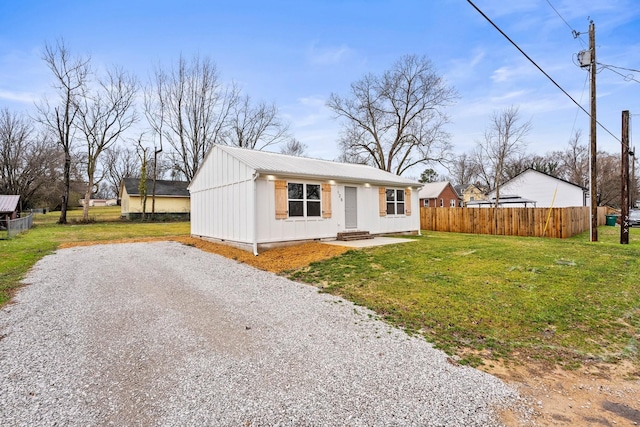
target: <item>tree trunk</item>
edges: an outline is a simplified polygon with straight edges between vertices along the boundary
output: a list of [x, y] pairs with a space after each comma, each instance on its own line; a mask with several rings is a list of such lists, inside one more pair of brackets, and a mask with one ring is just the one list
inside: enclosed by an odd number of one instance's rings
[[89, 220], [89, 209], [91, 197], [93, 186], [93, 178], [94, 177], [90, 176], [89, 181], [86, 192], [85, 191], [83, 210], [83, 222], [88, 222]]
[[61, 213], [57, 224], [67, 224], [67, 211], [70, 189], [70, 174], [71, 158], [69, 153], [65, 153], [64, 176], [64, 186], [62, 198]]

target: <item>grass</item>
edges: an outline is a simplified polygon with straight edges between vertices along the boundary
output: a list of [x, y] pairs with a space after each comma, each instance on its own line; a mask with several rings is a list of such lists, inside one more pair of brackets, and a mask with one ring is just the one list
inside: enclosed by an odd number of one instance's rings
[[69, 211], [67, 216], [69, 224], [65, 225], [55, 224], [59, 217], [59, 212], [53, 212], [42, 215], [36, 215], [32, 229], [11, 239], [0, 239], [0, 301], [0, 306], [8, 301], [13, 291], [20, 285], [20, 281], [26, 273], [39, 259], [55, 250], [62, 244], [73, 242], [102, 241], [156, 237], [189, 236], [189, 222], [164, 222], [160, 223], [120, 221], [120, 207], [90, 207], [90, 223], [81, 223], [82, 210], [75, 210]]
[[590, 243], [587, 233], [565, 240], [427, 232], [415, 242], [348, 252], [343, 256], [316, 263], [290, 274], [294, 279], [316, 284], [326, 292], [342, 296], [379, 313], [383, 318], [412, 332], [419, 333], [450, 354], [459, 356], [462, 363], [478, 365], [482, 359], [533, 360], [573, 368], [590, 361], [613, 362], [624, 359], [639, 363], [640, 331], [640, 229], [631, 229], [630, 245], [619, 245], [619, 227], [600, 227], [599, 243]]
[[[378, 312], [382, 317], [412, 333], [419, 333], [448, 353], [458, 355], [462, 363], [478, 365], [482, 359], [525, 360], [574, 368], [586, 362], [629, 360], [637, 366], [640, 361], [640, 229], [631, 229], [630, 245], [619, 245], [619, 227], [599, 227], [599, 242], [590, 244], [588, 233], [564, 240], [427, 232], [410, 243], [350, 251], [341, 256], [312, 264], [289, 274], [294, 279], [316, 284], [324, 291], [344, 297]], [[95, 208], [90, 209], [91, 222], [81, 223], [82, 210], [69, 211], [69, 225], [56, 225], [59, 213], [37, 215], [33, 229], [10, 240], [0, 240], [0, 305], [5, 304], [28, 270], [42, 257], [68, 243], [189, 236], [189, 222], [132, 222], [119, 220], [119, 207]]]

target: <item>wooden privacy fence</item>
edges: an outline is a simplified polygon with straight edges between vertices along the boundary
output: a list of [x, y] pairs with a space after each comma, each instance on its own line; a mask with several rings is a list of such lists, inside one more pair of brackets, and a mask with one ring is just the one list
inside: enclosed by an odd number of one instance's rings
[[[588, 230], [590, 226], [590, 207], [548, 208], [448, 208], [444, 207], [428, 208], [422, 207], [420, 212], [421, 226], [422, 230], [479, 234], [506, 235], [514, 236], [567, 238]], [[605, 224], [607, 207], [598, 207], [598, 225]]]

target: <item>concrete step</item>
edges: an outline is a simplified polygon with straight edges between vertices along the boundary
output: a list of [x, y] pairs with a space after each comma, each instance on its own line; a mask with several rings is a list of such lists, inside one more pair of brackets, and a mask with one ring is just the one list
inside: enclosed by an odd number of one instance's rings
[[350, 231], [346, 232], [341, 232], [337, 234], [337, 240], [342, 241], [362, 240], [369, 239], [373, 239], [373, 238], [368, 231]]

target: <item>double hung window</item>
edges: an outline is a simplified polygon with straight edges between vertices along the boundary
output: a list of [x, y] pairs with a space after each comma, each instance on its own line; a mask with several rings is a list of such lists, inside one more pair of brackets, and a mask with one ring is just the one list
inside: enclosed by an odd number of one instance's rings
[[288, 217], [321, 217], [321, 186], [317, 184], [289, 183], [287, 184], [288, 200]]
[[396, 189], [386, 189], [386, 197], [387, 215], [400, 215], [405, 214], [405, 194], [404, 190]]

